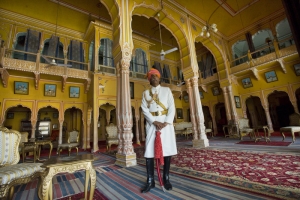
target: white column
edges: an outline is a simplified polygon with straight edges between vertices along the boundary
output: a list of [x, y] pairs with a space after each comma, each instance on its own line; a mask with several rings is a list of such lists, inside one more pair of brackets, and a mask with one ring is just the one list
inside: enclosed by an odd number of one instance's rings
[[189, 97], [190, 113], [191, 120], [192, 124], [193, 140], [194, 141], [198, 140], [199, 136], [198, 138], [198, 127], [197, 122], [195, 116], [195, 106], [193, 93], [192, 88], [191, 80], [190, 79], [186, 81], [186, 86]]

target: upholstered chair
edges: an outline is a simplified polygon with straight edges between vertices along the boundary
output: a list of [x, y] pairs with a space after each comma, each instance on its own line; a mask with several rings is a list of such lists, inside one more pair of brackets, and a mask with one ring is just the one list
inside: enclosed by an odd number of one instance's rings
[[[28, 142], [28, 137], [29, 133], [27, 132], [20, 132], [21, 136], [21, 139], [19, 145], [19, 152], [21, 156], [22, 154], [23, 163], [25, 162], [25, 158], [27, 153], [29, 152], [33, 152], [34, 158], [34, 163], [36, 159], [36, 152], [37, 154], [36, 150], [37, 151], [35, 147], [36, 146], [24, 146], [24, 142]], [[23, 149], [25, 154], [23, 156]], [[10, 130], [13, 131], [15, 130]]]
[[298, 132], [300, 132], [300, 115], [298, 113], [294, 113], [289, 116], [290, 125], [289, 123], [290, 126], [280, 128], [280, 131], [283, 137], [283, 141], [285, 138], [284, 132], [290, 132], [292, 135], [292, 139], [294, 143], [295, 141], [295, 134], [293, 133]]
[[106, 126], [106, 143], [107, 151], [110, 151], [111, 149], [111, 145], [114, 144], [118, 145], [119, 143], [119, 141], [117, 133], [117, 126], [112, 123], [108, 126]]
[[23, 163], [17, 164], [20, 158], [19, 151], [19, 145], [21, 138], [21, 134], [17, 131], [11, 130], [5, 129], [7, 128], [0, 127], [0, 145], [1, 149], [0, 154], [0, 198], [5, 198], [9, 195], [8, 199], [12, 199], [14, 192], [14, 186], [20, 184], [24, 184], [29, 182], [37, 178], [39, 179], [39, 183], [41, 183], [41, 173], [43, 173], [44, 169], [40, 167], [43, 163]]
[[245, 135], [246, 136], [248, 135], [250, 138], [255, 137], [254, 133], [254, 129], [249, 127], [249, 119], [245, 118], [241, 118], [239, 119], [238, 128], [240, 136], [241, 141]]
[[208, 125], [205, 130], [206, 135], [208, 136], [208, 134], [211, 134], [211, 137], [213, 137], [213, 130], [212, 125], [212, 121], [210, 121], [209, 120]]
[[63, 143], [58, 145], [57, 151], [60, 156], [60, 151], [63, 149], [68, 149], [68, 154], [70, 157], [71, 150], [72, 148], [76, 148], [77, 152], [77, 156], [78, 154], [78, 148], [80, 144], [79, 143], [79, 131], [75, 130], [72, 131], [68, 133], [68, 137], [66, 138], [68, 138], [67, 143]]

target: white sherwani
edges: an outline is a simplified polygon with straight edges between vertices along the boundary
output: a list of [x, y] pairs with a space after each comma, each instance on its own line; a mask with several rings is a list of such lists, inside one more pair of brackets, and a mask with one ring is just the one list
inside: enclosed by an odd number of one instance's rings
[[173, 120], [175, 115], [175, 108], [174, 99], [171, 90], [167, 87], [163, 87], [159, 85], [156, 87], [152, 87], [151, 90], [153, 95], [157, 92], [158, 96], [158, 100], [168, 109], [167, 115], [155, 116], [152, 115], [151, 112], [163, 111], [164, 109], [153, 100], [149, 93], [149, 89], [143, 92], [142, 105], [141, 105], [146, 121], [146, 131], [147, 137], [146, 135], [145, 152], [144, 157], [149, 158], [154, 158], [154, 144], [156, 135], [155, 134], [156, 128], [153, 122], [156, 121], [162, 122], [162, 123], [166, 122], [169, 124], [161, 130], [161, 137], [163, 153], [163, 156], [169, 156], [176, 155], [177, 153], [176, 138], [173, 124]]

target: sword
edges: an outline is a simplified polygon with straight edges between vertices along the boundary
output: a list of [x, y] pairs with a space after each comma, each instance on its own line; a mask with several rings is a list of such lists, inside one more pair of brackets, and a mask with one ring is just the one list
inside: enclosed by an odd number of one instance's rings
[[155, 152], [155, 156], [157, 172], [158, 177], [160, 185], [161, 186], [163, 191], [166, 192], [166, 190], [165, 190], [161, 175], [160, 170], [160, 165], [164, 165], [164, 160], [163, 156], [161, 140], [160, 135], [161, 133], [158, 129], [156, 132], [155, 144], [154, 146]]

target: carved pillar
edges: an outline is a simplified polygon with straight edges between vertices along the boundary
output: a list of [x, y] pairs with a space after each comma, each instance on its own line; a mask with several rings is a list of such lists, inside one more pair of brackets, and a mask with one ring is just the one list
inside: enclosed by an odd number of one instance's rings
[[62, 144], [62, 138], [63, 124], [63, 120], [59, 120], [59, 131], [58, 144]]
[[92, 111], [92, 107], [89, 106], [87, 113], [87, 127], [86, 142], [86, 149], [90, 149], [91, 148], [90, 145], [90, 137], [91, 121]]
[[132, 128], [133, 122], [132, 117], [131, 100], [130, 96], [129, 75], [129, 71], [131, 56], [131, 47], [129, 43], [125, 42], [122, 49], [122, 56], [120, 70], [120, 83], [121, 95], [118, 95], [118, 98], [122, 98], [121, 105], [121, 114], [120, 112], [121, 120], [121, 132], [120, 136], [122, 139], [122, 148], [118, 147], [118, 151], [116, 155], [116, 164], [121, 166], [125, 166], [127, 167], [136, 165], [136, 155], [133, 148], [132, 143], [133, 134], [132, 133]]
[[31, 134], [31, 138], [35, 138], [36, 126], [37, 120], [35, 119], [31, 119], [32, 130]]
[[194, 96], [193, 96], [191, 80], [190, 79], [186, 81], [186, 86], [189, 97], [190, 109], [190, 116], [192, 124], [193, 140], [193, 144], [194, 142], [195, 140], [195, 143], [197, 143], [198, 137], [198, 128], [195, 116], [195, 109]]
[[291, 101], [292, 104], [294, 108], [294, 112], [299, 114], [299, 109], [297, 103], [297, 101]]
[[234, 97], [232, 93], [232, 86], [227, 86], [228, 96], [229, 101], [231, 109], [231, 119], [235, 121], [234, 122], [236, 125], [238, 122], [238, 117], [236, 109]]
[[200, 96], [198, 86], [198, 77], [193, 77], [192, 79], [191, 77], [192, 88], [194, 100], [195, 110], [196, 121], [197, 123], [199, 133], [200, 133], [198, 142], [197, 143], [197, 144], [193, 142], [193, 147], [201, 147], [201, 148], [210, 146], [205, 132], [204, 118]]
[[223, 91], [225, 103], [226, 117], [227, 115], [227, 121], [231, 120], [230, 107], [228, 94], [227, 89], [227, 87], [223, 87], [222, 89]]
[[141, 126], [141, 133], [142, 141], [145, 141], [145, 131], [144, 120], [144, 116], [145, 115], [141, 114], [141, 118], [140, 122]]
[[121, 80], [120, 71], [121, 71], [120, 67], [120, 63], [117, 63], [117, 95], [116, 112], [116, 116], [117, 128], [119, 141], [118, 148], [118, 152], [122, 152], [123, 146], [123, 140], [121, 124], [121, 120], [122, 120], [120, 115], [121, 111], [121, 103], [122, 99], [121, 90]]
[[214, 110], [213, 106], [210, 106], [209, 110], [210, 108], [210, 114], [212, 118], [213, 127], [214, 133], [213, 132], [214, 136], [216, 136], [218, 132], [217, 127], [216, 121], [215, 118], [215, 108]]
[[92, 153], [97, 151], [99, 150], [98, 143], [98, 127], [99, 111], [99, 107], [98, 102], [96, 102], [94, 103], [93, 118], [93, 149], [91, 151]]
[[139, 116], [137, 113], [135, 117], [136, 121], [136, 142], [139, 146], [140, 145], [139, 132]]
[[262, 105], [265, 111], [266, 119], [267, 117], [267, 122], [270, 132], [274, 132], [271, 118], [270, 116], [269, 107], [268, 105]]

